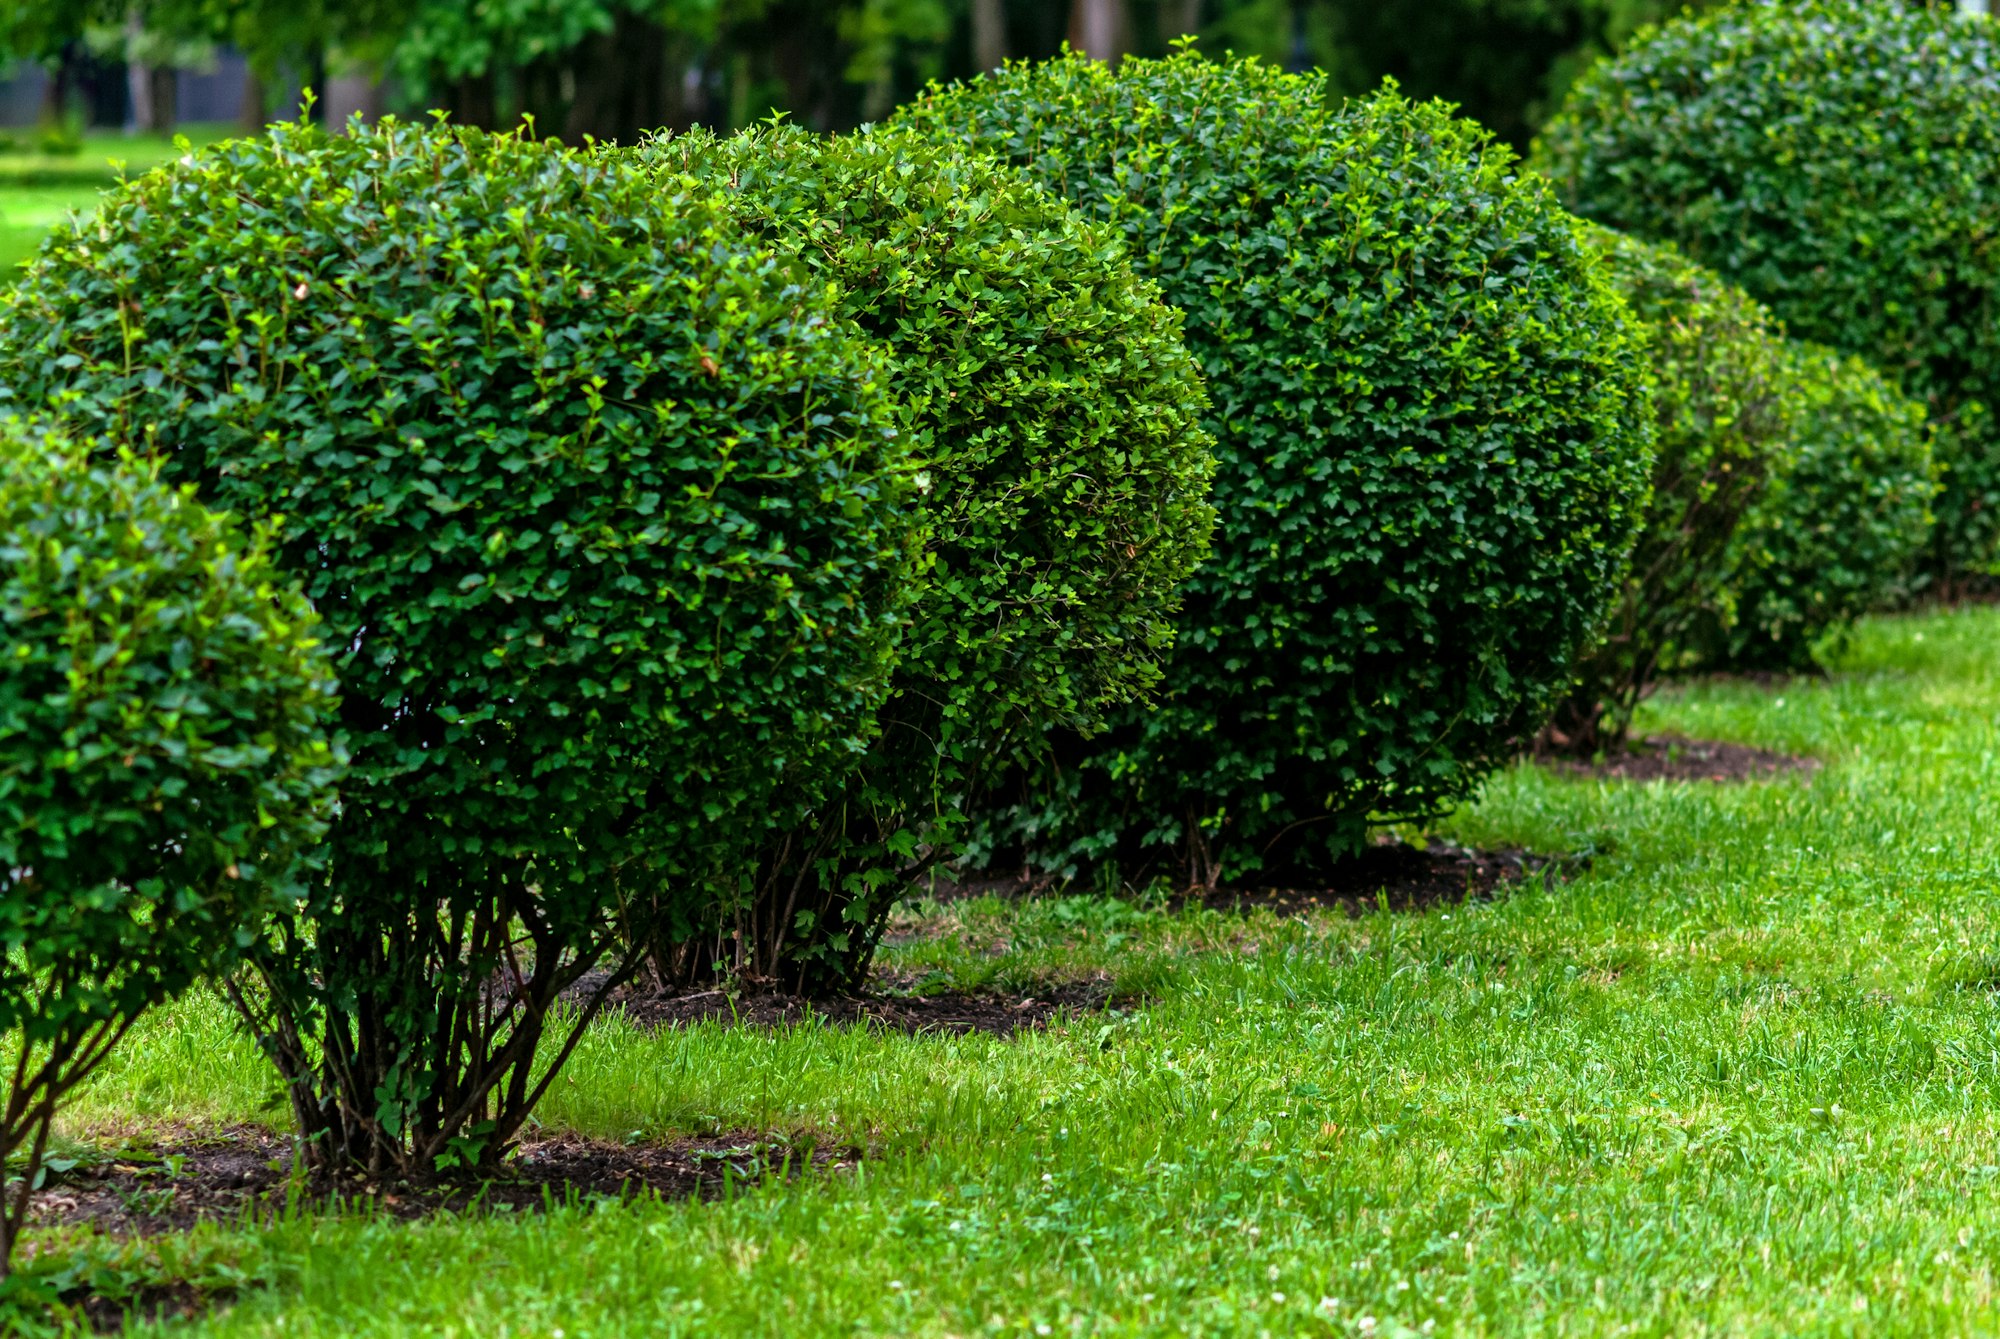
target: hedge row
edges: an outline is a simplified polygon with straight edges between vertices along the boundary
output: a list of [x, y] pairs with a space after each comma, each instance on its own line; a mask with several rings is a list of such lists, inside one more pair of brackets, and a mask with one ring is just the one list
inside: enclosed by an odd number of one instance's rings
[[[1448, 808], [1539, 732], [1590, 664], [1607, 617], [1673, 620], [1656, 664], [1790, 658], [1884, 592], [1922, 531], [1930, 485], [1920, 411], [1857, 363], [1785, 342], [1763, 309], [1682, 259], [1584, 229], [1480, 130], [1392, 92], [1335, 109], [1315, 79], [1185, 54], [1110, 71], [1075, 57], [935, 93], [885, 128], [830, 140], [785, 127], [586, 151], [441, 126], [289, 127], [201, 152], [113, 192], [96, 216], [57, 233], [0, 305], [0, 412], [33, 417], [7, 427], [0, 511], [37, 542], [0, 549], [0, 613], [20, 651], [0, 667], [0, 747], [20, 754], [0, 785], [0, 927], [10, 927], [0, 1026], [28, 1027], [28, 985], [55, 970], [112, 983], [46, 1041], [86, 1066], [135, 1012], [205, 973], [219, 980], [278, 1067], [313, 1158], [421, 1179], [502, 1158], [594, 1014], [641, 972], [671, 988], [726, 972], [822, 992], [864, 977], [892, 901], [970, 842], [1056, 864], [1214, 880], [1326, 871], [1380, 822]], [[1627, 567], [1695, 509], [1707, 517], [1694, 576], [1651, 595]], [[103, 684], [66, 697], [49, 686], [102, 660]], [[0, 1131], [0, 1153], [37, 1139], [32, 1124]]]
[[2000, 207], [2000, 27], [1938, 7], [1907, 6], [1888, 0], [1806, 0], [1797, 4], [1743, 3], [1692, 14], [1637, 34], [1625, 51], [1583, 77], [1537, 146], [1536, 160], [1577, 213], [1639, 236], [1666, 241], [1767, 304], [1795, 335], [1866, 359], [1927, 407], [1937, 428], [1944, 487], [1927, 568], [1935, 581], [1993, 574], [2000, 563], [2000, 326], [2000, 236], [1991, 223]]
[[1900, 600], [1929, 533], [1935, 476], [1924, 410], [1860, 361], [1788, 339], [1773, 314], [1741, 290], [1665, 245], [1651, 245], [1589, 226], [1585, 235], [1632, 311], [1651, 330], [1650, 374], [1658, 438], [1651, 497], [1623, 586], [1604, 634], [1580, 663], [1574, 687], [1543, 736], [1543, 745], [1586, 754], [1622, 744], [1637, 704], [1664, 674], [1694, 670], [1800, 670], [1813, 665], [1817, 642], [1839, 633], [1859, 614]]
[[[826, 990], [864, 972], [890, 898], [950, 841], [948, 818], [985, 773], [1033, 752], [1053, 724], [1089, 725], [1154, 682], [1177, 586], [1204, 549], [1211, 522], [1203, 389], [1170, 310], [1099, 231], [998, 165], [893, 133], [830, 142], [783, 130], [727, 143], [692, 136], [633, 155], [570, 152], [513, 136], [389, 124], [332, 138], [301, 125], [204, 153], [118, 192], [91, 222], [48, 244], [0, 318], [0, 387], [15, 407], [54, 410], [102, 451], [132, 450], [215, 506], [270, 519], [272, 551], [327, 622], [343, 685], [338, 724], [353, 757], [339, 808], [302, 894], [274, 909], [227, 989], [278, 1065], [314, 1157], [421, 1176], [504, 1153], [569, 1047], [606, 998], [651, 959], [682, 978], [725, 966]], [[558, 1025], [557, 999], [578, 989], [584, 1007]]]
[[707, 183], [648, 177], [609, 158], [478, 132], [390, 124], [339, 137], [298, 125], [222, 146], [114, 193], [92, 221], [46, 245], [0, 318], [0, 382], [17, 405], [56, 405], [80, 433], [153, 454], [163, 474], [238, 514], [278, 517], [273, 543], [340, 647], [340, 726], [353, 759], [319, 879], [260, 945], [233, 994], [278, 1064], [315, 1157], [420, 1173], [504, 1150], [549, 1079], [532, 1068], [557, 999], [596, 972], [583, 1015], [639, 969], [639, 932], [667, 918], [699, 918], [695, 881], [746, 858], [790, 785], [837, 770], [867, 747], [921, 555], [908, 501], [914, 485], [880, 353], [767, 249], [750, 245]]

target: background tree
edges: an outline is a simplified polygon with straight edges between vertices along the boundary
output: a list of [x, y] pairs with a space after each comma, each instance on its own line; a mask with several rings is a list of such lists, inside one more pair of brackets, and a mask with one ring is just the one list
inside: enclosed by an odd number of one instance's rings
[[119, 28], [133, 15], [159, 40], [229, 42], [247, 54], [260, 92], [283, 85], [324, 87], [328, 69], [362, 68], [386, 79], [403, 111], [442, 108], [468, 124], [510, 124], [525, 112], [554, 134], [627, 140], [659, 128], [740, 129], [778, 110], [812, 129], [839, 130], [884, 117], [932, 80], [965, 79], [1010, 59], [1045, 60], [1068, 43], [1100, 59], [1165, 55], [1176, 39], [1194, 34], [1213, 55], [1230, 49], [1292, 68], [1324, 67], [1334, 98], [1366, 93], [1390, 75], [1415, 98], [1446, 98], [1517, 147], [1523, 146], [1583, 68], [1640, 26], [1680, 7], [1664, 0], [880, 0], [373, 0], [21, 0], [1, 41], [9, 50], [69, 69], [63, 97], [85, 72], [71, 59], [87, 22]]

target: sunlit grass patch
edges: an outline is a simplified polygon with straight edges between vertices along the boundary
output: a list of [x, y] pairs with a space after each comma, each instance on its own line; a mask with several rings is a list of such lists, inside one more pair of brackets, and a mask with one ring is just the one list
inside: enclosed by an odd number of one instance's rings
[[[2000, 835], [1990, 815], [2000, 748], [2000, 612], [1974, 610], [1869, 622], [1830, 679], [1694, 684], [1649, 703], [1640, 725], [1819, 756], [1818, 773], [1736, 785], [1601, 782], [1516, 766], [1440, 830], [1462, 843], [1589, 855], [1587, 869], [1417, 913], [1246, 915], [1058, 896], [917, 905], [884, 962], [918, 989], [1003, 988], [1099, 971], [1142, 985], [1108, 1011], [1077, 1014], [1016, 1038], [916, 1036], [823, 1024], [646, 1030], [614, 1017], [593, 1030], [539, 1112], [544, 1128], [624, 1140], [743, 1130], [865, 1149], [857, 1169], [741, 1188], [721, 1202], [559, 1207], [553, 1214], [425, 1222], [300, 1218], [266, 1232], [203, 1230], [267, 1281], [194, 1329], [227, 1335], [1011, 1334], [1940, 1334], [2000, 1328]], [[151, 1023], [77, 1106], [80, 1131], [142, 1121], [264, 1119], [270, 1081], [215, 999], [198, 996]]]

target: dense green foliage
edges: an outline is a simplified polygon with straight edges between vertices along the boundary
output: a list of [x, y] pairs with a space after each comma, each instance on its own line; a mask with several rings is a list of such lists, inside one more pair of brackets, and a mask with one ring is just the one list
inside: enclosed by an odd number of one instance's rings
[[[267, 530], [245, 534], [132, 457], [95, 461], [60, 435], [10, 419], [0, 425], [0, 1031], [10, 1064], [0, 1127], [0, 1157], [35, 1181], [58, 1104], [104, 1060], [143, 1011], [176, 996], [202, 974], [229, 970], [261, 932], [263, 921], [297, 892], [297, 861], [323, 832], [339, 764], [326, 735], [337, 707], [328, 656], [316, 639], [316, 618], [294, 582], [281, 579], [266, 552]], [[26, 1202], [11, 1194], [0, 1219], [0, 1277], [5, 1275]]]
[[1697, 635], [1726, 637], [1735, 626], [1738, 526], [1788, 464], [1794, 412], [1787, 340], [1771, 313], [1740, 290], [1688, 261], [1670, 246], [1656, 247], [1595, 227], [1584, 233], [1612, 282], [1646, 330], [1658, 434], [1651, 493], [1630, 568], [1604, 635], [1579, 664], [1576, 686], [1549, 729], [1548, 743], [1588, 753], [1624, 737], [1634, 706], [1662, 673], [1682, 666]]
[[1645, 495], [1651, 436], [1639, 346], [1565, 213], [1473, 125], [1387, 92], [1337, 113], [1325, 106], [1320, 82], [1249, 62], [1215, 64], [1187, 52], [1162, 62], [1128, 61], [1116, 72], [1075, 57], [938, 92], [905, 114], [934, 135], [966, 137], [1020, 165], [1126, 235], [1128, 254], [1187, 315], [1187, 341], [1207, 372], [1218, 455], [1216, 551], [1190, 581], [1160, 709], [1127, 712], [1103, 742], [1069, 739], [1061, 778], [1035, 777], [1018, 818], [1035, 851], [1061, 862], [1115, 852], [1128, 869], [1171, 848], [1199, 880], [1349, 851], [1375, 816], [1426, 814], [1463, 796], [1543, 720], [1603, 616]]
[[[1204, 551], [1212, 515], [1205, 499], [1211, 466], [1200, 377], [1180, 340], [1180, 318], [1125, 266], [1110, 230], [1085, 225], [1069, 206], [993, 160], [892, 130], [829, 139], [784, 126], [722, 141], [699, 133], [655, 142], [646, 153], [655, 169], [726, 183], [732, 209], [751, 230], [791, 249], [837, 292], [840, 312], [883, 342], [894, 362], [889, 381], [919, 473], [926, 567], [877, 743], [849, 786], [765, 852], [741, 920], [723, 927], [735, 962], [810, 989], [859, 980], [892, 900], [927, 863], [947, 855], [966, 802], [1021, 750], [1036, 748], [1051, 725], [1086, 731], [1151, 688], [1173, 634], [1174, 591]], [[717, 953], [692, 944], [674, 975], [705, 969]]]
[[1575, 689], [1543, 742], [1588, 754], [1624, 738], [1634, 706], [1662, 675], [1696, 668], [1807, 669], [1820, 639], [1903, 593], [1929, 528], [1935, 474], [1923, 410], [1860, 360], [1789, 339], [1769, 309], [1667, 244], [1651, 245], [1598, 227], [1586, 232], [1613, 283], [1648, 330], [1658, 437], [1651, 498], [1625, 587], [1602, 641], [1584, 658]]
[[528, 1068], [557, 997], [612, 954], [563, 1023], [571, 1039], [637, 960], [622, 947], [649, 925], [675, 875], [760, 833], [774, 793], [800, 776], [833, 772], [863, 746], [884, 682], [911, 560], [906, 469], [870, 347], [829, 316], [694, 189], [517, 137], [388, 123], [334, 138], [302, 125], [195, 154], [108, 197], [97, 216], [55, 235], [0, 308], [0, 394], [17, 404], [56, 400], [86, 429], [162, 450], [168, 477], [197, 482], [205, 500], [253, 515], [284, 513], [279, 543], [338, 645], [354, 768], [328, 842], [330, 869], [266, 966], [266, 989], [242, 997], [276, 1053], [315, 1153], [428, 1175], [438, 1164], [498, 1158], [558, 1067]]
[[1538, 158], [1573, 209], [1624, 231], [1670, 241], [1770, 306], [1793, 334], [1867, 358], [1927, 405], [1937, 428], [1944, 481], [1931, 566], [1940, 575], [1988, 571], [2000, 544], [2000, 436], [1991, 413], [2000, 400], [2000, 235], [1990, 225], [2000, 205], [2000, 41], [1991, 22], [1883, 0], [1812, 0], [1798, 5], [1742, 4], [1662, 25], [1583, 79], [1539, 145]]
[[1861, 360], [1817, 346], [1787, 341], [1783, 373], [1789, 423], [1785, 464], [1739, 524], [1726, 559], [1733, 604], [1733, 626], [1710, 628], [1706, 645], [1698, 638], [1693, 647], [1697, 664], [1740, 669], [1801, 670], [1813, 667], [1817, 643], [1828, 634], [1838, 635], [1863, 613], [1893, 605], [1908, 595], [1917, 562], [1931, 531], [1930, 505], [1938, 486], [1924, 410]]

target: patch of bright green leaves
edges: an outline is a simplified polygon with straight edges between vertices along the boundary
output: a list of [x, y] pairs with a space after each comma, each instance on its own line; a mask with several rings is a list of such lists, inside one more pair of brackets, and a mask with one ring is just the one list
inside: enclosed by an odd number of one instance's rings
[[[21, 1175], [34, 1179], [58, 1104], [99, 1065], [141, 1013], [178, 995], [199, 978], [232, 970], [271, 913], [301, 893], [301, 863], [325, 830], [342, 761], [326, 737], [337, 707], [329, 657], [311, 606], [269, 557], [270, 526], [244, 531], [129, 454], [97, 457], [44, 427], [0, 423], [0, 906], [0, 1030], [10, 1072], [0, 1122], [0, 1158], [22, 1157]], [[5, 1276], [18, 1222], [12, 1195], [0, 1217], [0, 1276]]]

